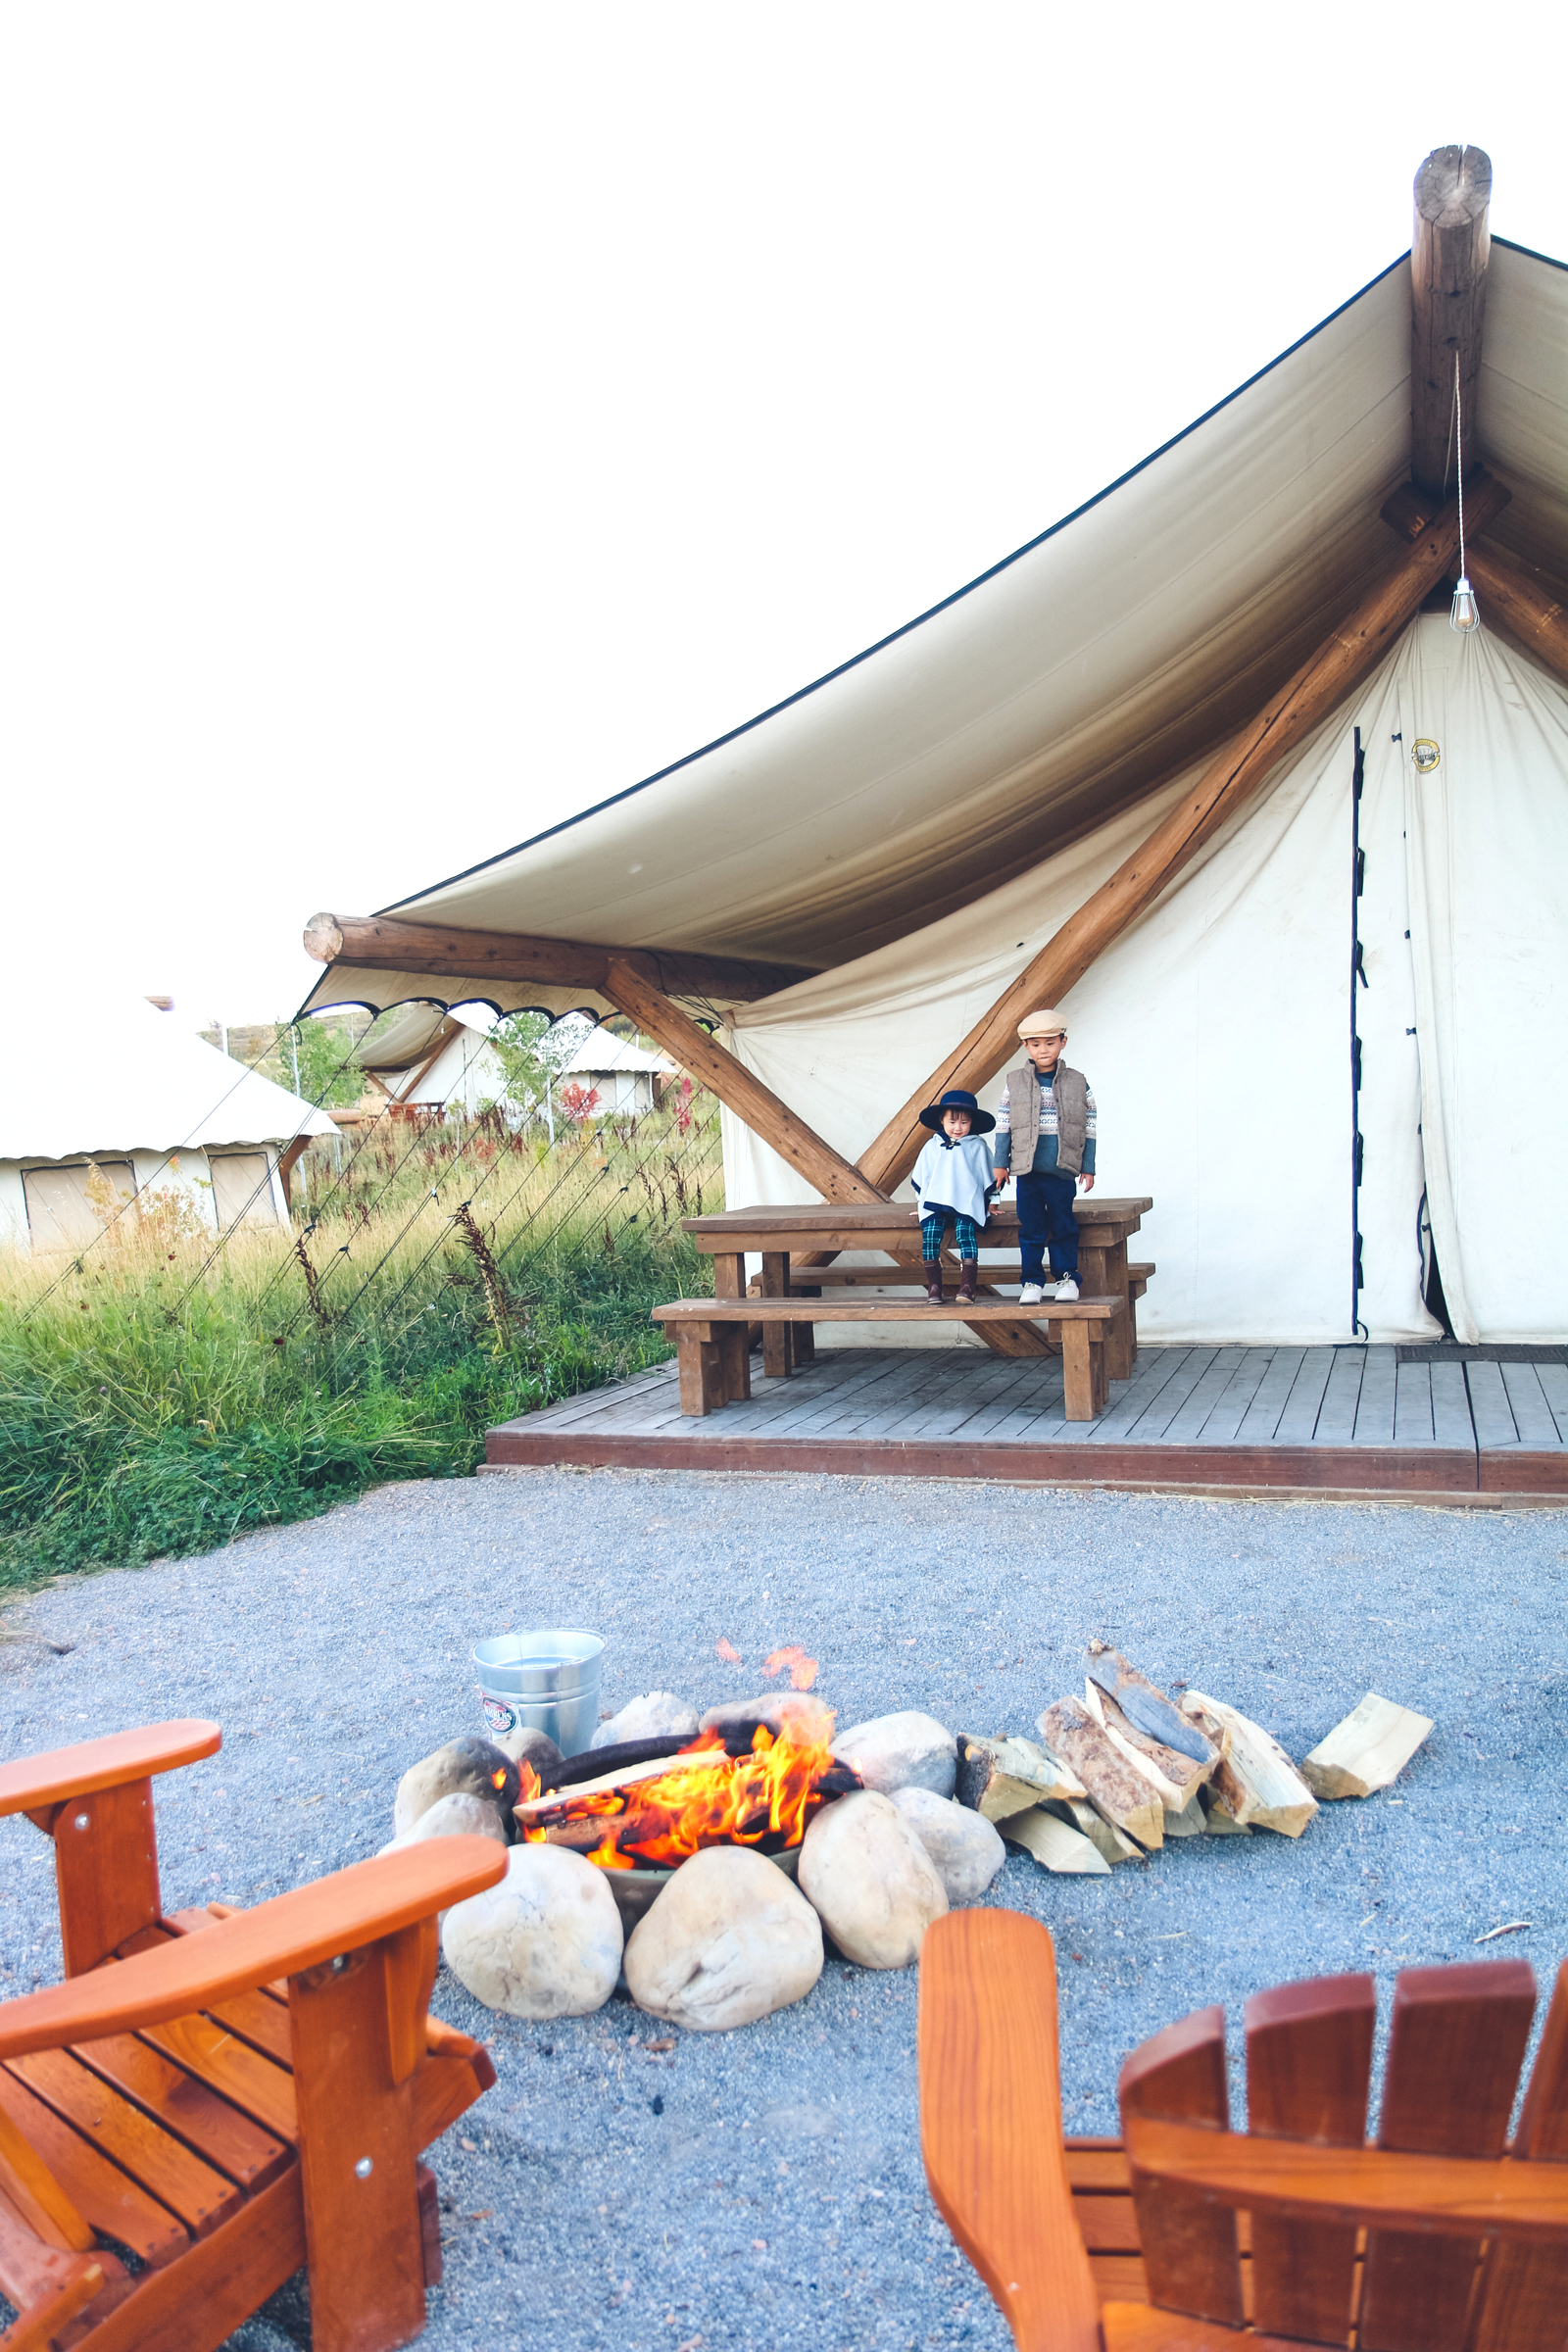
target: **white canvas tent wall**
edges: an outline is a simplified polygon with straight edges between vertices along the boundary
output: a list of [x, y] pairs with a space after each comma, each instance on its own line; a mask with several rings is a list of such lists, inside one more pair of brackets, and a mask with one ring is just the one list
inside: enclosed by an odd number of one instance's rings
[[507, 1097], [506, 1070], [483, 1029], [437, 1004], [420, 1002], [403, 1006], [392, 1019], [377, 1024], [351, 1055], [351, 1060], [375, 1078], [395, 1101], [431, 1108], [460, 1110], [469, 1116]]
[[0, 1107], [0, 1240], [23, 1249], [79, 1248], [102, 1229], [86, 1193], [90, 1167], [98, 1168], [115, 1197], [178, 1193], [211, 1227], [254, 1219], [286, 1220], [287, 1204], [277, 1167], [279, 1152], [298, 1136], [335, 1134], [332, 1121], [289, 1092], [240, 1065], [141, 1000], [68, 1006], [56, 1000], [49, 1017], [34, 1021], [12, 1041]]
[[[853, 1158], [1046, 934], [1148, 830], [1204, 755], [1254, 714], [1388, 560], [1394, 545], [1378, 510], [1409, 466], [1410, 282], [1402, 260], [1214, 412], [1083, 510], [893, 638], [659, 778], [391, 909], [407, 921], [814, 962], [820, 977], [748, 1007], [694, 1004], [818, 1132]], [[1377, 1023], [1405, 989], [1427, 1149], [1440, 1253], [1456, 1255], [1461, 1331], [1562, 1331], [1568, 1311], [1550, 1285], [1523, 1305], [1485, 1267], [1483, 1196], [1494, 1129], [1482, 1074], [1499, 1053], [1519, 1080], [1506, 1099], [1507, 1182], [1530, 1183], [1561, 1155], [1549, 1082], [1562, 1007], [1558, 910], [1534, 904], [1532, 937], [1508, 913], [1509, 891], [1540, 889], [1568, 776], [1557, 685], [1494, 631], [1482, 638], [1468, 684], [1422, 620], [1371, 680], [1081, 985], [1067, 1009], [1102, 1104], [1106, 1189], [1156, 1196], [1148, 1329], [1201, 1337], [1348, 1336], [1348, 732], [1358, 722], [1369, 750], [1368, 886], [1410, 958], [1385, 971]], [[1568, 275], [1555, 263], [1493, 242], [1478, 422], [1483, 460], [1513, 491], [1494, 543], [1568, 579]], [[1408, 1063], [1369, 1047], [1368, 1141], [1364, 1319], [1378, 1335], [1419, 1333]], [[1423, 847], [1414, 893], [1395, 774], [1376, 754], [1388, 698], [1442, 696], [1454, 744], [1416, 817]], [[395, 1004], [414, 992], [605, 1011], [590, 990], [444, 981], [358, 968], [326, 972], [309, 1002]], [[1159, 1045], [1174, 1001], [1190, 1076], [1218, 1097], [1217, 1134], [1259, 1136], [1257, 1162], [1222, 1197], [1198, 1084], [1175, 1087]], [[795, 1180], [727, 1119], [729, 1200], [800, 1198]], [[1288, 1098], [1259, 1085], [1260, 995], [1274, 1002], [1268, 1048], [1290, 1039], [1312, 1082]], [[1522, 1209], [1536, 1268], [1552, 1250], [1532, 1199]], [[844, 1021], [879, 1043], [851, 1054]]]

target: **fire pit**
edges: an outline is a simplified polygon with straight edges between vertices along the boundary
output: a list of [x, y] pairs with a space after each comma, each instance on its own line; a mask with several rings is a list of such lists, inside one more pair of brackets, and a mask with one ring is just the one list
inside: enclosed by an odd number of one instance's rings
[[514, 1816], [521, 1841], [565, 1846], [604, 1871], [627, 1927], [643, 1915], [685, 1861], [706, 1848], [726, 1845], [752, 1847], [794, 1878], [806, 1828], [823, 1805], [863, 1786], [858, 1774], [830, 1751], [831, 1716], [820, 1726], [787, 1718], [776, 1731], [759, 1720], [706, 1731], [692, 1737], [637, 1741], [573, 1758], [550, 1775], [548, 1788], [525, 1762]]

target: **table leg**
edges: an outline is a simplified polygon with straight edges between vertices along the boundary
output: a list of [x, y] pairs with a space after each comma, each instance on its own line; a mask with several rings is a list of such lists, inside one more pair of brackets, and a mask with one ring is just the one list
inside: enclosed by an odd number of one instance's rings
[[712, 1324], [692, 1322], [677, 1325], [677, 1369], [682, 1416], [702, 1417], [721, 1407], [726, 1400], [726, 1383], [719, 1346], [714, 1340]]
[[[767, 1322], [763, 1329], [763, 1370], [766, 1377], [789, 1377], [792, 1367], [791, 1326], [781, 1322]], [[787, 1252], [762, 1254], [761, 1293], [764, 1298], [788, 1297], [790, 1289], [789, 1256]]]
[[1052, 1334], [1061, 1342], [1065, 1388], [1065, 1418], [1072, 1422], [1087, 1422], [1096, 1418], [1095, 1385], [1089, 1323], [1075, 1319], [1056, 1322]]
[[[1131, 1378], [1136, 1357], [1135, 1326], [1129, 1311], [1115, 1317], [1104, 1332], [1104, 1349], [1107, 1377], [1120, 1380]], [[1110, 1246], [1104, 1252], [1104, 1270], [1102, 1294], [1118, 1298], [1130, 1306], [1128, 1285], [1127, 1247], [1125, 1239]]]

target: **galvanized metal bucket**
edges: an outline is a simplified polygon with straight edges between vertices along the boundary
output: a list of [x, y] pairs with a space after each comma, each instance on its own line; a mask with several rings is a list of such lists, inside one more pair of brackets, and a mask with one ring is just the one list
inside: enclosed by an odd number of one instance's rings
[[555, 1740], [565, 1757], [585, 1750], [598, 1724], [601, 1663], [605, 1642], [590, 1631], [559, 1630], [502, 1634], [476, 1643], [473, 1652], [485, 1730], [492, 1739], [526, 1728], [542, 1731]]

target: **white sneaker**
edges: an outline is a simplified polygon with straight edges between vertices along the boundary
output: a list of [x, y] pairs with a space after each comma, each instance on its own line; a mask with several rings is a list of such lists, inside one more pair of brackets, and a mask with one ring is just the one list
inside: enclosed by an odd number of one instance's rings
[[1069, 1275], [1058, 1281], [1055, 1287], [1054, 1297], [1057, 1303], [1077, 1300], [1080, 1296], [1079, 1287], [1075, 1278]]
[[1037, 1305], [1044, 1302], [1044, 1287], [1038, 1283], [1024, 1283], [1020, 1289], [1019, 1298], [1020, 1305]]

